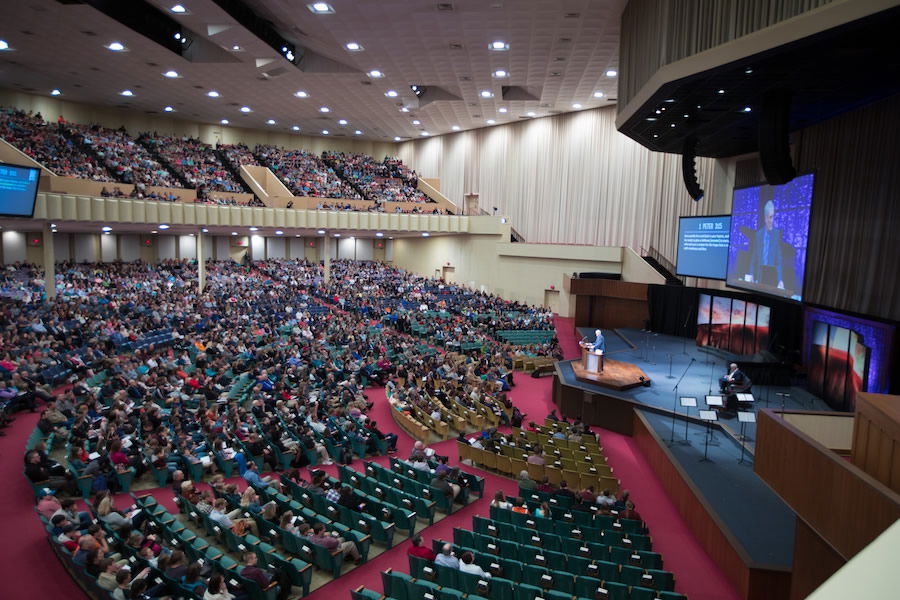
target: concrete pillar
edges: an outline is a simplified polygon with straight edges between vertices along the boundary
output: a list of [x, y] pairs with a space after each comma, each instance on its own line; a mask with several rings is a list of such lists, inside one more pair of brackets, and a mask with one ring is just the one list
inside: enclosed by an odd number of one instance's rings
[[49, 224], [45, 222], [43, 226], [43, 265], [45, 273], [45, 293], [48, 300], [55, 299], [56, 295], [55, 278], [55, 263], [54, 234], [50, 229]]
[[206, 279], [205, 262], [205, 251], [206, 237], [202, 230], [198, 230], [196, 237], [196, 250], [198, 269], [198, 285], [199, 293], [202, 294], [205, 288]]

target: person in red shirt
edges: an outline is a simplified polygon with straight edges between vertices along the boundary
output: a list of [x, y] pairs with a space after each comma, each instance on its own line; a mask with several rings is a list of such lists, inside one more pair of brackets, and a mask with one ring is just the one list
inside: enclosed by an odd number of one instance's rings
[[411, 539], [412, 545], [408, 550], [408, 554], [411, 555], [426, 559], [433, 562], [437, 556], [433, 551], [422, 545], [423, 541], [420, 535], [416, 535]]

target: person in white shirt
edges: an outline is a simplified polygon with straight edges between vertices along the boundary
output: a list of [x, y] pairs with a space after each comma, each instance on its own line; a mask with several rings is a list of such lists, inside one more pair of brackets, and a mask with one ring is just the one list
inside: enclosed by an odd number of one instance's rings
[[451, 544], [443, 544], [440, 555], [439, 553], [434, 561], [435, 565], [444, 566], [459, 569], [460, 565], [459, 559], [454, 556], [451, 552], [452, 548]]
[[462, 572], [478, 575], [478, 576], [489, 580], [491, 577], [490, 573], [485, 572], [481, 567], [474, 563], [474, 555], [468, 551], [463, 553], [460, 560], [459, 569]]

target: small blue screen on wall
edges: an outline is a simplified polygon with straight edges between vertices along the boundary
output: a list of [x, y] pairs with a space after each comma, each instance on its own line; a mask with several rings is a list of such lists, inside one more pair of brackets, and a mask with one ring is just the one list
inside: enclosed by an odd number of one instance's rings
[[40, 170], [37, 168], [0, 163], [0, 215], [4, 216], [27, 217], [32, 217], [40, 178]]
[[713, 279], [725, 279], [729, 245], [731, 216], [680, 217], [676, 269], [677, 275]]

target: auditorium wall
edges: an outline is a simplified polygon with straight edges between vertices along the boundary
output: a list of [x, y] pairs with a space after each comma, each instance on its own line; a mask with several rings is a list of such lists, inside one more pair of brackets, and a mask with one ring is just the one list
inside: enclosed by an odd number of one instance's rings
[[131, 135], [135, 136], [143, 132], [156, 132], [161, 135], [190, 136], [208, 143], [220, 142], [228, 144], [243, 143], [251, 147], [260, 144], [302, 149], [317, 153], [327, 150], [364, 153], [379, 159], [397, 154], [397, 144], [390, 142], [369, 141], [321, 136], [309, 136], [270, 129], [265, 130], [196, 122], [166, 115], [148, 115], [141, 111], [133, 111], [83, 104], [56, 97], [47, 97], [6, 89], [0, 89], [0, 106], [9, 106], [41, 113], [45, 121], [55, 122], [60, 115], [70, 122], [84, 124], [99, 124], [106, 127], [117, 128], [124, 126]]

